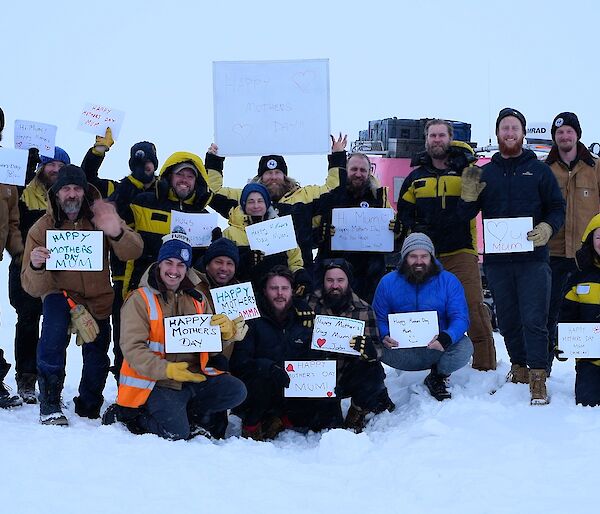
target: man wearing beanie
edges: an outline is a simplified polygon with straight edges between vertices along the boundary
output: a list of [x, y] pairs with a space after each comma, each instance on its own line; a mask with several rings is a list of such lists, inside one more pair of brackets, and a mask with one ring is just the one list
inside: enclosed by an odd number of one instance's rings
[[530, 383], [531, 404], [545, 404], [549, 401], [546, 387], [548, 352], [548, 333], [547, 328], [551, 283], [548, 242], [560, 229], [565, 220], [565, 203], [556, 179], [548, 165], [537, 160], [535, 153], [522, 147], [526, 126], [525, 117], [516, 109], [506, 108], [500, 111], [496, 123], [499, 150], [483, 168], [472, 167], [463, 172], [461, 196], [458, 206], [463, 219], [471, 219], [481, 210], [484, 219], [498, 218], [529, 217], [533, 218], [533, 228], [526, 236], [534, 245], [534, 251], [484, 254], [484, 271], [496, 304], [498, 324], [511, 360], [511, 368], [507, 379], [514, 383]]
[[[415, 232], [405, 239], [401, 251], [401, 263], [399, 269], [385, 275], [377, 287], [373, 304], [383, 345], [379, 345], [368, 339], [355, 342], [355, 347], [367, 360], [378, 359], [389, 366], [405, 371], [431, 370], [424, 383], [433, 397], [440, 401], [451, 398], [451, 393], [447, 390], [446, 381], [451, 374], [467, 364], [473, 352], [473, 345], [465, 333], [469, 326], [468, 309], [463, 288], [456, 276], [444, 270], [434, 256], [435, 252], [433, 244], [427, 235]], [[439, 333], [430, 341], [420, 341], [418, 347], [398, 349], [399, 343], [391, 337], [388, 315], [398, 313], [411, 313], [421, 311], [437, 311]]]
[[202, 259], [203, 267], [206, 273], [207, 282], [211, 288], [221, 287], [237, 283], [235, 277], [237, 268], [239, 265], [239, 251], [234, 242], [224, 237], [219, 237], [208, 247]]
[[[146, 270], [139, 287], [126, 300], [122, 308], [121, 343], [124, 359], [120, 372], [117, 402], [108, 409], [103, 417], [103, 424], [111, 424], [117, 421], [123, 422], [133, 433], [152, 433], [171, 440], [187, 439], [198, 433], [212, 414], [237, 406], [245, 399], [246, 389], [242, 382], [225, 372], [228, 363], [221, 353], [166, 353], [164, 319], [191, 314], [212, 314], [213, 310], [207, 297], [199, 290], [200, 278], [191, 268], [192, 262], [192, 248], [186, 234], [173, 233], [165, 236], [157, 256], [157, 261]], [[211, 316], [210, 326], [219, 327], [222, 342], [232, 343], [237, 335], [236, 325], [223, 314]]]
[[[102, 394], [109, 367], [108, 348], [110, 340], [109, 318], [114, 294], [111, 286], [108, 265], [108, 252], [111, 247], [121, 260], [133, 259], [142, 254], [142, 240], [117, 214], [114, 206], [102, 200], [98, 191], [88, 184], [83, 170], [75, 165], [67, 165], [60, 169], [55, 183], [48, 191], [49, 211], [34, 224], [27, 235], [21, 275], [24, 290], [32, 296], [41, 298], [43, 303], [43, 319], [37, 354], [37, 365], [40, 407], [40, 420], [42, 424], [67, 425], [68, 421], [61, 409], [61, 393], [65, 376], [66, 348], [70, 340], [69, 330], [77, 332], [78, 342], [83, 344], [83, 367], [78, 397], [74, 399], [75, 411], [78, 415], [92, 419], [98, 418], [103, 399]], [[47, 271], [46, 262], [50, 255], [46, 242], [48, 230], [76, 231], [83, 230], [98, 230], [103, 232], [103, 269], [99, 271]]]

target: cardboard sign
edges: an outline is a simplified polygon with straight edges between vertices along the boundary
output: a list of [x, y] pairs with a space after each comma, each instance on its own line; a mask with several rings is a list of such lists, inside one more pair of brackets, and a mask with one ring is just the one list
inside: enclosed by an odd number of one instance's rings
[[79, 231], [57, 230], [48, 230], [46, 233], [46, 247], [50, 252], [50, 256], [46, 263], [46, 269], [52, 271], [103, 271], [103, 255], [104, 235], [102, 231]]
[[484, 253], [488, 254], [497, 253], [510, 253], [534, 251], [533, 242], [527, 240], [527, 233], [533, 229], [533, 217], [520, 217], [518, 218], [509, 218], [483, 219], [484, 237]]
[[210, 325], [212, 314], [195, 314], [191, 315], [187, 315], [168, 317], [164, 319], [165, 336], [165, 353], [171, 353], [221, 352], [222, 346], [220, 328], [218, 325]]
[[114, 109], [98, 104], [90, 103], [86, 103], [81, 112], [77, 128], [82, 131], [91, 133], [97, 135], [104, 136], [107, 128], [110, 126], [114, 140], [118, 140], [120, 131], [122, 126], [125, 115], [124, 111]]
[[218, 143], [221, 154], [227, 156], [237, 155], [300, 154], [328, 154], [330, 149], [329, 63], [327, 59], [307, 60], [225, 62], [213, 62], [213, 92], [215, 139]]
[[290, 250], [298, 247], [293, 223], [291, 215], [287, 215], [282, 217], [276, 218], [247, 226], [245, 228], [251, 250], [259, 250], [265, 253], [265, 255], [271, 255]]
[[388, 320], [390, 331], [390, 337], [399, 343], [398, 348], [404, 348], [425, 347], [433, 338], [439, 334], [438, 316], [436, 311], [425, 311], [421, 312], [399, 313], [388, 315]]
[[289, 387], [284, 389], [284, 396], [288, 398], [330, 398], [335, 397], [336, 377], [337, 360], [314, 360], [312, 361], [285, 361], [284, 367], [290, 378], [290, 383]]
[[218, 226], [218, 217], [217, 213], [188, 213], [171, 210], [171, 232], [180, 232], [184, 231], [190, 240], [193, 247], [208, 247], [211, 243], [212, 230]]
[[390, 208], [337, 208], [332, 210], [332, 224], [335, 228], [335, 233], [331, 239], [331, 249], [337, 251], [390, 252], [394, 250], [394, 232], [388, 229], [390, 221], [394, 219], [394, 211]]
[[25, 185], [28, 156], [27, 150], [22, 150], [6, 148], [0, 148], [0, 183], [4, 184], [8, 184], [21, 186]]
[[20, 120], [16, 120], [14, 131], [14, 145], [16, 149], [28, 150], [30, 148], [37, 148], [40, 154], [47, 157], [53, 158], [55, 151], [55, 143], [57, 128], [55, 125], [46, 124], [33, 121]]
[[595, 359], [600, 358], [600, 323], [558, 323], [558, 347], [563, 352], [560, 357], [575, 358], [591, 358]]
[[248, 320], [260, 317], [260, 313], [257, 306], [253, 289], [250, 282], [243, 283], [211, 289], [210, 290], [214, 305], [216, 314], [226, 314], [230, 319], [234, 319], [242, 315], [244, 320]]
[[364, 333], [365, 321], [341, 317], [322, 315], [315, 316], [311, 348], [314, 349], [352, 355], [361, 355], [358, 351], [353, 350], [350, 346], [350, 340], [355, 336], [362, 336]]

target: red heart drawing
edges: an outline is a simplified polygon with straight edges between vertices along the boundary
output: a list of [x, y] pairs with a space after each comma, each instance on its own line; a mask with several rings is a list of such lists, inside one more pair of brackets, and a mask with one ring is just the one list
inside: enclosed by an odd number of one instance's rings
[[317, 344], [320, 348], [321, 347], [326, 343], [326, 339], [324, 338], [318, 338], [317, 340]]
[[294, 372], [295, 371], [293, 366], [292, 364], [288, 364], [287, 368], [286, 366], [286, 371], [290, 372]]
[[327, 394], [328, 397], [330, 397], [334, 394], [330, 391], [328, 391]]

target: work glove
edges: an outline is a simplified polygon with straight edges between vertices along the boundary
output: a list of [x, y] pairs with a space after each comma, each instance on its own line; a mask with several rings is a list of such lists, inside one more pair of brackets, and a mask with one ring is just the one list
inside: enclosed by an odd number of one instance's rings
[[546, 222], [541, 222], [533, 228], [533, 230], [529, 231], [527, 235], [527, 240], [533, 242], [534, 247], [545, 246], [548, 242], [551, 237], [552, 237], [553, 231], [552, 227]]
[[564, 352], [556, 345], [553, 350], [554, 351], [554, 355], [558, 361], [559, 361], [563, 362], [568, 360], [569, 359], [565, 357], [561, 357]]
[[193, 373], [188, 370], [189, 363], [185, 362], [167, 362], [166, 374], [169, 379], [174, 380], [178, 382], [202, 382], [206, 380], [206, 377], [204, 375], [197, 373]]
[[85, 343], [93, 342], [97, 337], [99, 333], [99, 328], [97, 323], [85, 307], [80, 304], [78, 304], [70, 310], [71, 320], [71, 333], [78, 333], [76, 344], [80, 346]]
[[250, 250], [249, 257], [249, 262], [251, 267], [255, 267], [259, 265], [264, 259], [265, 255], [263, 251], [257, 250]]
[[463, 171], [462, 175], [461, 192], [461, 199], [466, 202], [472, 202], [476, 201], [483, 190], [486, 186], [486, 182], [480, 182], [482, 173], [482, 169], [476, 166], [472, 166]]
[[393, 219], [389, 221], [388, 229], [396, 234], [400, 234], [402, 231], [403, 226], [401, 221], [396, 219]]
[[243, 316], [240, 316], [232, 320], [235, 325], [236, 332], [232, 339], [232, 340], [237, 342], [242, 341], [245, 337], [247, 333], [249, 328], [244, 319]]
[[350, 347], [356, 351], [360, 352], [360, 358], [368, 362], [373, 362], [377, 361], [378, 357], [376, 349], [371, 338], [367, 336], [353, 336], [350, 341]]
[[321, 243], [332, 238], [335, 234], [336, 231], [335, 227], [331, 223], [326, 221], [322, 221], [320, 228], [320, 232], [319, 236], [320, 240], [319, 242]]
[[279, 366], [277, 364], [273, 364], [270, 369], [270, 377], [274, 384], [279, 387], [284, 388], [288, 388], [290, 384], [290, 378], [287, 372]]
[[298, 297], [302, 297], [312, 292], [312, 280], [310, 275], [305, 269], [301, 268], [295, 272], [294, 279], [295, 288], [294, 289], [294, 295]]
[[96, 136], [96, 140], [91, 152], [98, 156], [103, 157], [106, 152], [110, 150], [111, 147], [114, 143], [114, 141], [110, 127], [107, 127], [106, 131], [104, 136]]
[[210, 323], [213, 327], [217, 325], [220, 327], [221, 337], [223, 341], [231, 340], [236, 333], [236, 324], [231, 320], [224, 314], [217, 314], [212, 316]]

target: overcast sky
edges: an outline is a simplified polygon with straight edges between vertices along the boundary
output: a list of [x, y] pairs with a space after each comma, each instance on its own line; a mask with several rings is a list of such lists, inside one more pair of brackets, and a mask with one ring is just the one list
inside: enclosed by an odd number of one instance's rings
[[[600, 118], [598, 96], [600, 86], [599, 51], [600, 3], [592, 1], [426, 1], [330, 2], [306, 0], [300, 2], [227, 0], [218, 2], [135, 0], [88, 2], [69, 0], [16, 2], [2, 2], [0, 22], [3, 45], [0, 102], [8, 120], [3, 145], [12, 147], [14, 119], [26, 119], [58, 125], [57, 144], [66, 149], [77, 163], [94, 141], [93, 135], [75, 130], [79, 111], [86, 102], [100, 103], [127, 112], [123, 128], [101, 171], [105, 177], [119, 178], [128, 173], [127, 161], [130, 145], [143, 139], [156, 143], [161, 164], [173, 151], [188, 150], [203, 156], [213, 138], [212, 61], [324, 58], [330, 59], [331, 130], [348, 132], [350, 139], [358, 139], [358, 131], [367, 127], [369, 120], [396, 116], [402, 118], [440, 117], [472, 123], [473, 139], [484, 145], [491, 136], [498, 109], [509, 105], [522, 111], [529, 121], [551, 121], [558, 112], [568, 110], [579, 114], [585, 144], [600, 140]], [[305, 183], [321, 182], [327, 165], [324, 156], [289, 156], [290, 174]], [[241, 185], [255, 173], [258, 157], [230, 157], [226, 162], [226, 184]]]

